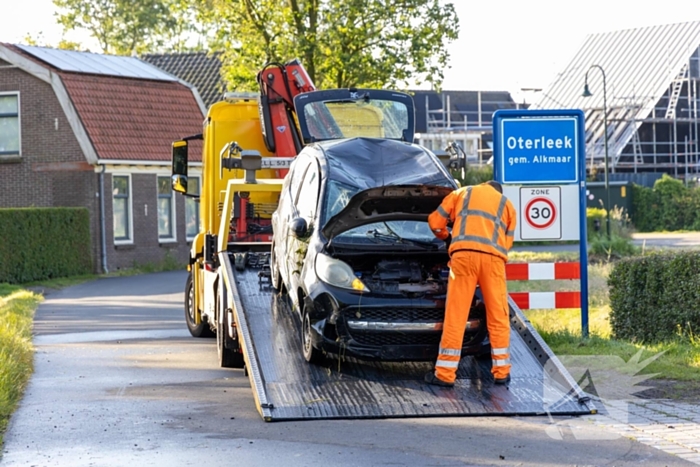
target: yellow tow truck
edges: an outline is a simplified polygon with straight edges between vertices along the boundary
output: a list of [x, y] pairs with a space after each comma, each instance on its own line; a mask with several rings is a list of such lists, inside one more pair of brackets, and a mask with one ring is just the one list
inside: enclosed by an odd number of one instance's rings
[[[285, 176], [305, 144], [313, 147], [315, 139], [308, 134], [336, 133], [335, 123], [343, 103], [362, 101], [369, 96], [354, 89], [317, 91], [297, 60], [284, 65], [265, 66], [258, 76], [261, 94], [232, 94], [209, 108], [202, 134], [186, 137], [172, 144], [172, 189], [187, 196], [188, 155], [192, 140], [202, 140], [202, 188], [198, 200], [200, 208], [200, 228], [191, 245], [185, 291], [185, 319], [192, 337], [216, 337], [220, 367], [244, 368], [252, 386], [258, 411], [265, 421], [331, 418], [368, 418], [477, 415], [587, 414], [595, 412], [594, 406], [530, 324], [514, 302], [510, 302], [512, 329], [511, 352], [515, 376], [509, 389], [484, 383], [490, 374], [488, 363], [465, 356], [459, 366], [459, 384], [449, 391], [426, 386], [421, 379], [431, 362], [371, 362], [340, 358], [332, 365], [309, 365], [302, 356], [299, 326], [290, 310], [290, 299], [273, 289], [269, 264], [272, 233], [271, 219], [281, 192], [289, 182]], [[339, 137], [384, 138], [381, 127], [393, 122], [381, 122], [377, 113], [358, 105], [357, 114], [343, 114], [348, 125]], [[408, 124], [401, 142], [417, 151], [428, 151], [413, 144], [414, 105], [409, 95], [394, 93], [401, 101]], [[319, 104], [297, 111], [295, 105], [305, 99]], [[308, 149], [323, 150], [323, 145]]]

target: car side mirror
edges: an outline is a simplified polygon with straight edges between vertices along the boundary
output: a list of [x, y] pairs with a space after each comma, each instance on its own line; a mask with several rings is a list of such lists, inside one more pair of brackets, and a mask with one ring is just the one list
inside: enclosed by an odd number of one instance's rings
[[295, 238], [302, 238], [307, 236], [308, 232], [308, 226], [307, 222], [304, 218], [298, 217], [292, 220], [290, 224], [290, 229]]

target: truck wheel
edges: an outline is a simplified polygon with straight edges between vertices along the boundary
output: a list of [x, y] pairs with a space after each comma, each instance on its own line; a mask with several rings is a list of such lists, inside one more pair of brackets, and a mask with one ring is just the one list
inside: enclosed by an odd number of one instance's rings
[[223, 310], [217, 297], [217, 314], [218, 318], [217, 327], [217, 346], [219, 363], [222, 368], [243, 368], [245, 365], [243, 354], [241, 353], [237, 344], [228, 334], [228, 320], [226, 310]]
[[277, 263], [275, 251], [275, 246], [273, 242], [271, 250], [270, 263], [271, 285], [275, 291], [280, 292], [284, 285], [283, 285], [281, 277]]
[[305, 360], [309, 363], [318, 365], [324, 362], [324, 356], [322, 352], [314, 347], [312, 343], [312, 330], [310, 320], [309, 313], [303, 311], [302, 332], [302, 352]]
[[193, 337], [213, 337], [214, 333], [211, 328], [207, 320], [203, 317], [199, 325], [195, 324], [194, 295], [194, 289], [193, 285], [192, 274], [190, 273], [187, 278], [185, 289], [185, 295], [184, 308], [186, 321], [189, 331]]

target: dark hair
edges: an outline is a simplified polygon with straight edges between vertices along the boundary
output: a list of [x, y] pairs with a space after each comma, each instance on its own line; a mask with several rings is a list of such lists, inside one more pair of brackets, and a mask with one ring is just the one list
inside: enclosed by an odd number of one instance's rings
[[492, 187], [497, 191], [502, 194], [503, 193], [501, 184], [498, 182], [494, 180], [491, 180], [486, 182], [486, 184], [490, 185]]

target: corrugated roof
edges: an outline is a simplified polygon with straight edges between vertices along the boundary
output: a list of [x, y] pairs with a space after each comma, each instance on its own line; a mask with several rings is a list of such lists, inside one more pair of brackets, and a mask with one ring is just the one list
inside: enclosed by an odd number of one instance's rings
[[[509, 93], [505, 91], [451, 91], [445, 90], [440, 93], [430, 90], [418, 90], [412, 91], [416, 113], [416, 133], [422, 133], [428, 131], [428, 122], [443, 122], [446, 126], [446, 111], [450, 113], [451, 122], [456, 125], [461, 125], [466, 116], [469, 125], [474, 126], [479, 121], [484, 125], [490, 125], [492, 113], [497, 109], [506, 108], [515, 108], [516, 104]], [[426, 109], [426, 97], [430, 113], [428, 116]], [[451, 108], [447, 109], [448, 103]]]
[[16, 47], [61, 71], [106, 75], [133, 78], [167, 81], [176, 81], [177, 78], [152, 65], [134, 57], [106, 55], [84, 52], [20, 45], [16, 45]]
[[[106, 160], [167, 161], [171, 158], [171, 142], [186, 136], [201, 133], [203, 116], [191, 90], [184, 85], [176, 82], [129, 80], [113, 77], [62, 72], [61, 77], [66, 88], [100, 159]], [[202, 155], [194, 143], [190, 160], [199, 162]]]
[[207, 108], [222, 99], [225, 91], [225, 84], [221, 76], [221, 68], [220, 53], [195, 52], [195, 53], [161, 54], [151, 54], [142, 56], [143, 60], [177, 77], [195, 87], [199, 93], [204, 103]]
[[669, 89], [674, 80], [685, 73], [689, 59], [700, 45], [700, 21], [688, 22], [616, 31], [589, 35], [569, 64], [542, 93], [539, 101], [531, 107], [540, 109], [579, 108], [585, 110], [587, 141], [592, 157], [603, 157], [603, 135], [602, 114], [604, 96], [603, 73], [598, 69], [591, 69], [588, 75], [588, 83], [592, 96], [586, 98], [582, 96], [586, 73], [592, 65], [598, 65], [604, 70], [605, 76], [609, 127], [608, 132], [611, 157], [616, 160], [644, 118], [649, 117], [654, 107]]

